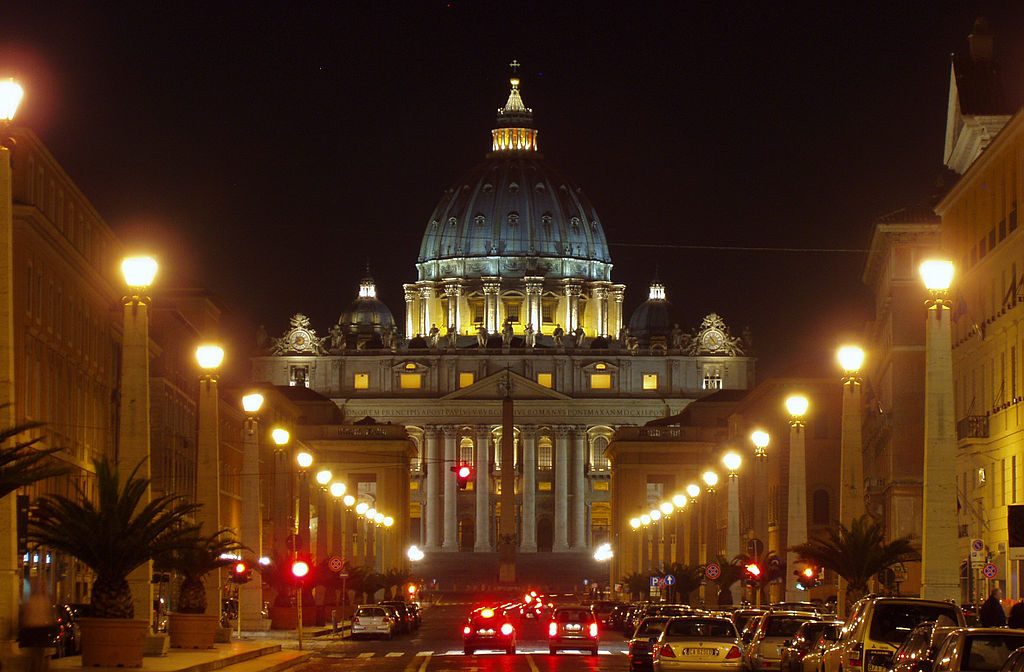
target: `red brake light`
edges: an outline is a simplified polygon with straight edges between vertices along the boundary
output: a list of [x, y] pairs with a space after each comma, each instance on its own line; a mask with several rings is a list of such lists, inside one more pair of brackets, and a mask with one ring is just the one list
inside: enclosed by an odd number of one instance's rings
[[558, 628], [557, 623], [552, 621], [553, 622], [549, 623], [548, 632], [549, 637], [553, 637], [557, 635]]
[[463, 629], [463, 634], [468, 636], [471, 632], [471, 628], [469, 625], [465, 625]]
[[494, 617], [494, 611], [489, 608], [484, 608], [480, 613], [481, 617], [488, 619]]
[[507, 636], [511, 635], [513, 631], [513, 626], [509, 623], [504, 623], [500, 629], [501, 634]]
[[729, 659], [735, 659], [740, 657], [741, 655], [740, 651], [737, 646], [733, 646], [724, 658]]
[[664, 644], [660, 650], [658, 654], [662, 657], [675, 657], [674, 652], [669, 644]]
[[598, 626], [596, 622], [592, 622], [589, 627], [589, 636], [595, 639], [598, 635]]

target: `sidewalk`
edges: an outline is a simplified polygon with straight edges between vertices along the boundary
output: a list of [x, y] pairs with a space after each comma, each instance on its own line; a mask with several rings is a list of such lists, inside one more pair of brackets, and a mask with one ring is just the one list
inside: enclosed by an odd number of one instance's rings
[[[146, 656], [140, 669], [154, 672], [206, 672], [231, 667], [231, 672], [278, 672], [301, 662], [310, 656], [311, 652], [297, 650], [297, 639], [270, 641], [268, 637], [263, 641], [234, 641], [229, 644], [216, 644], [213, 649], [201, 650], [170, 649], [166, 656]], [[55, 670], [82, 670], [81, 656], [70, 656], [50, 661], [50, 669]], [[116, 670], [123, 672], [123, 668], [109, 668]], [[91, 668], [95, 670], [104, 670], [108, 668]]]

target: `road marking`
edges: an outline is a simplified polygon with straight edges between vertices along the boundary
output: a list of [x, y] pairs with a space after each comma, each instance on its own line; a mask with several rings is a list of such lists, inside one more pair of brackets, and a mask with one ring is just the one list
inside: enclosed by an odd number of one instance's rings
[[376, 654], [373, 652], [365, 652], [357, 655], [357, 658], [371, 658]]
[[422, 651], [415, 654], [417, 656], [429, 656], [433, 655], [433, 651]]
[[535, 662], [530, 654], [527, 654], [526, 659], [529, 666], [531, 672], [539, 672], [539, 669]]
[[404, 652], [387, 652], [384, 657], [400, 657], [404, 655]]

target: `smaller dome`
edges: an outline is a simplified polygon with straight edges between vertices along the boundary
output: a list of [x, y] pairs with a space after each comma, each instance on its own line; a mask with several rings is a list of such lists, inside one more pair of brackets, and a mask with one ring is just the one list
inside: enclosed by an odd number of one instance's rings
[[648, 344], [652, 337], [668, 337], [672, 330], [671, 305], [667, 300], [664, 285], [655, 281], [650, 287], [649, 298], [634, 310], [629, 322], [629, 335], [636, 337], [642, 346]]
[[363, 335], [379, 335], [392, 331], [395, 326], [395, 321], [389, 308], [376, 297], [375, 283], [371, 277], [362, 278], [360, 283], [358, 297], [339, 317], [338, 324], [343, 333]]

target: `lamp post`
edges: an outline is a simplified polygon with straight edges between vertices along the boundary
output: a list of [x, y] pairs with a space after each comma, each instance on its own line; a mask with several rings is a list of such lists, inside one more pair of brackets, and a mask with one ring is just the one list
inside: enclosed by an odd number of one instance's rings
[[[786, 547], [791, 548], [807, 541], [806, 478], [805, 471], [805, 427], [804, 418], [809, 406], [808, 399], [802, 395], [792, 395], [785, 400], [785, 405], [790, 417], [790, 441], [787, 526]], [[792, 573], [796, 565], [797, 557], [793, 551], [787, 551], [786, 571], [784, 575], [786, 584], [785, 597], [786, 601], [800, 601], [802, 597]]]
[[738, 471], [742, 462], [740, 454], [734, 451], [729, 451], [722, 457], [722, 462], [728, 471], [728, 491], [726, 549], [726, 557], [730, 560], [740, 554], [739, 505]]
[[[138, 468], [138, 475], [148, 481], [151, 477], [149, 349], [148, 310], [150, 302], [149, 291], [157, 271], [157, 262], [149, 256], [126, 257], [122, 262], [121, 268], [127, 291], [123, 299], [123, 326], [117, 457], [116, 462], [127, 470]], [[133, 595], [133, 607], [137, 617], [149, 620], [153, 609], [152, 578], [152, 562], [147, 562], [130, 573], [128, 580]], [[145, 507], [151, 500], [151, 486], [147, 487], [139, 507]]]
[[689, 548], [685, 541], [683, 514], [688, 502], [687, 496], [681, 494], [677, 494], [672, 497], [672, 503], [674, 508], [678, 515], [675, 516], [675, 527], [676, 543], [675, 547], [676, 561], [689, 565]]
[[647, 531], [652, 521], [650, 515], [645, 513], [640, 516], [642, 534], [641, 539], [642, 549], [641, 554], [643, 571], [650, 571], [651, 569], [649, 549], [647, 541]]
[[957, 455], [951, 339], [951, 312], [948, 291], [953, 279], [953, 263], [943, 260], [929, 260], [921, 264], [920, 273], [930, 296], [927, 303], [925, 408], [922, 559], [922, 581], [921, 596], [930, 599], [955, 600], [959, 598], [959, 570], [955, 468]]
[[703, 511], [703, 526], [702, 541], [706, 546], [702, 565], [710, 558], [716, 557], [718, 553], [717, 540], [717, 526], [716, 487], [719, 481], [719, 475], [714, 470], [707, 470], [700, 476], [705, 485], [705, 492], [707, 496], [703, 499], [704, 504]]
[[[864, 361], [864, 349], [854, 345], [845, 345], [837, 350], [837, 359], [843, 371], [842, 386], [841, 471], [841, 483], [839, 509], [839, 522], [848, 528], [853, 521], [865, 514], [862, 433], [862, 382], [860, 371]], [[846, 617], [846, 580], [839, 576], [837, 600], [837, 614]]]
[[662, 515], [661, 527], [662, 541], [662, 552], [663, 562], [666, 566], [673, 561], [669, 536], [667, 528], [674, 512], [674, 505], [669, 501], [663, 501], [658, 507]]
[[698, 499], [701, 492], [700, 487], [695, 483], [689, 483], [685, 489], [690, 502], [689, 522], [686, 530], [688, 553], [691, 562], [701, 563], [700, 520], [700, 509], [702, 502]]
[[[14, 310], [13, 303], [14, 270], [13, 249], [13, 205], [11, 151], [12, 143], [8, 143], [7, 132], [25, 91], [12, 79], [0, 80], [0, 196], [0, 300], [0, 393], [0, 415], [4, 427], [12, 427], [17, 423], [14, 412], [15, 402]], [[16, 497], [9, 496], [0, 499], [0, 522], [8, 532], [0, 536], [0, 643], [4, 647], [0, 654], [6, 656], [15, 649], [21, 588], [16, 527]], [[149, 614], [152, 607], [151, 601], [142, 614]]]
[[297, 500], [298, 506], [298, 514], [296, 518], [298, 528], [297, 532], [298, 542], [295, 550], [309, 550], [310, 532], [310, 511], [308, 475], [307, 470], [312, 466], [314, 459], [312, 454], [304, 450], [299, 450], [296, 454], [295, 460], [298, 467], [299, 483], [299, 491]]
[[292, 550], [289, 540], [294, 533], [295, 524], [293, 471], [288, 445], [290, 441], [290, 432], [282, 426], [274, 426], [269, 433], [274, 446], [273, 457], [273, 489], [271, 493], [272, 547], [278, 553], [286, 553]]
[[[222, 529], [220, 499], [221, 488], [220, 477], [220, 462], [218, 372], [224, 357], [224, 350], [217, 344], [201, 344], [195, 351], [196, 361], [201, 371], [199, 382], [198, 427], [196, 478], [196, 502], [202, 507], [197, 513], [197, 518], [208, 535]], [[210, 573], [212, 582], [216, 587], [215, 604], [222, 604], [222, 574], [219, 568]]]
[[[243, 432], [243, 462], [241, 482], [242, 488], [242, 500], [240, 528], [240, 541], [252, 551], [257, 558], [262, 557], [262, 527], [260, 499], [259, 430], [258, 415], [264, 404], [264, 396], [257, 392], [247, 394], [242, 397], [242, 406], [246, 416]], [[239, 629], [254, 630], [263, 630], [270, 624], [265, 624], [262, 615], [262, 580], [247, 581], [239, 587]]]
[[643, 570], [640, 559], [641, 551], [641, 539], [639, 531], [642, 523], [639, 517], [632, 517], [629, 522], [630, 527], [636, 534], [636, 544], [635, 563], [630, 563], [630, 568], [631, 572], [639, 572]]
[[758, 555], [762, 555], [767, 548], [768, 538], [768, 524], [769, 494], [767, 464], [767, 448], [770, 442], [770, 436], [766, 431], [758, 429], [752, 432], [750, 438], [755, 447], [754, 454], [753, 475], [754, 481], [754, 500], [755, 504], [753, 514], [755, 537], [760, 543], [760, 547], [755, 542], [755, 547], [760, 549]]
[[653, 524], [657, 524], [652, 529], [652, 540], [651, 544], [652, 548], [652, 570], [659, 571], [661, 564], [661, 559], [660, 548], [663, 542], [664, 532], [662, 512], [658, 509], [654, 507], [648, 514]]

